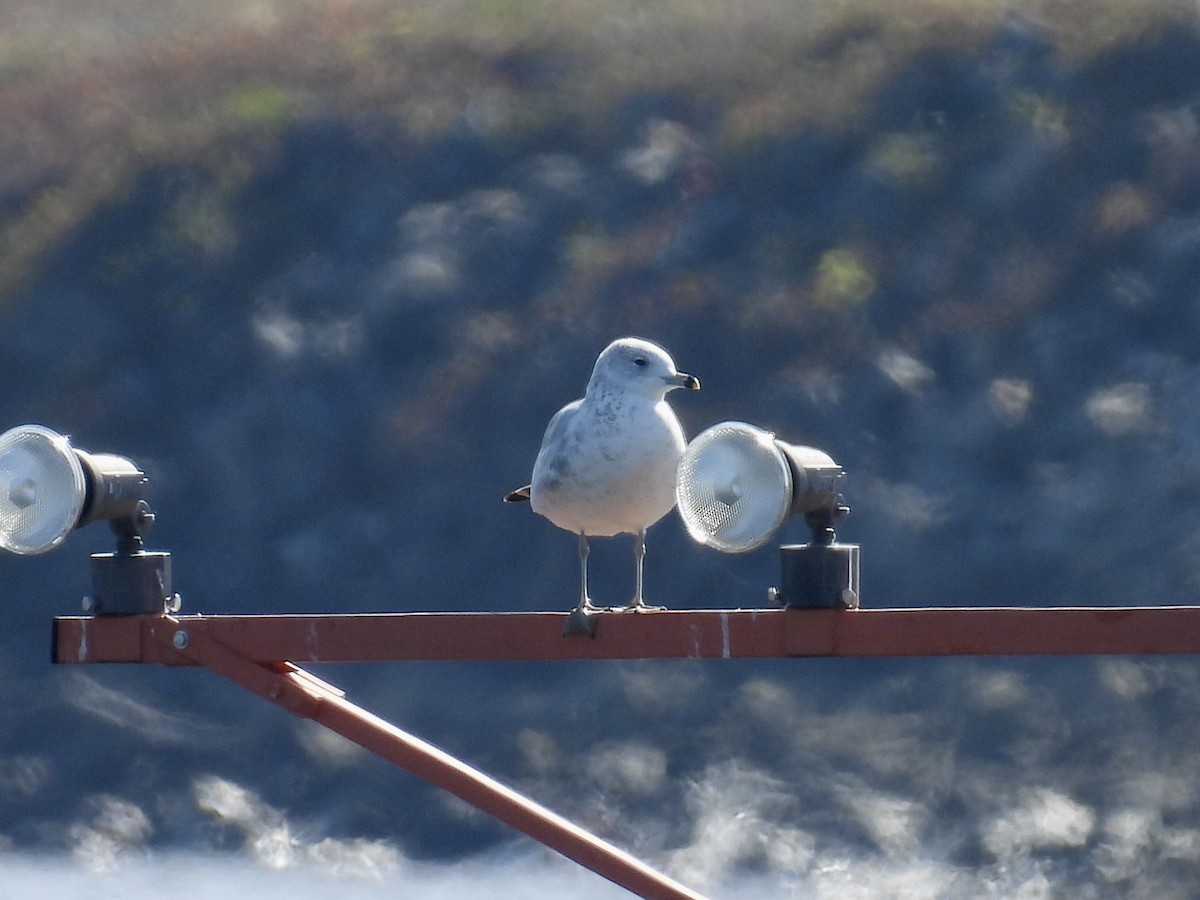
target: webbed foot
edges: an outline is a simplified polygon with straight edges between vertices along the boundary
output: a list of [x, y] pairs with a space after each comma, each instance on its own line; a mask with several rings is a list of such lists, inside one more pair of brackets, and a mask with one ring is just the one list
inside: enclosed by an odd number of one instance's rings
[[636, 599], [628, 605], [624, 607], [614, 608], [614, 611], [641, 613], [649, 612], [664, 611], [667, 607], [647, 604], [644, 600]]

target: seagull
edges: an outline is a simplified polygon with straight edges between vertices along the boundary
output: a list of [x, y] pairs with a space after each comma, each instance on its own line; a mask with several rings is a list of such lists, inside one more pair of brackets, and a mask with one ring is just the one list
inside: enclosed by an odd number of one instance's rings
[[583, 397], [564, 406], [551, 418], [534, 464], [531, 483], [504, 496], [506, 502], [529, 501], [533, 510], [560, 528], [577, 534], [581, 584], [579, 601], [567, 622], [566, 633], [594, 631], [594, 615], [602, 610], [589, 598], [587, 580], [588, 538], [628, 533], [635, 535], [636, 592], [629, 605], [611, 610], [645, 611], [660, 608], [647, 606], [643, 597], [643, 569], [646, 530], [666, 515], [675, 505], [676, 468], [687, 444], [680, 422], [666, 400], [666, 393], [677, 388], [699, 390], [699, 378], [678, 371], [672, 358], [662, 347], [643, 339], [627, 337], [612, 342], [597, 359]]

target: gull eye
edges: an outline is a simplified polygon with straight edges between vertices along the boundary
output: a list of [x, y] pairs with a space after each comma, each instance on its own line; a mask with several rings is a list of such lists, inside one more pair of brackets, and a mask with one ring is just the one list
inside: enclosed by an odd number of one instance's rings
[[633, 359], [634, 364], [640, 367], [645, 367], [648, 363], [647, 359], [642, 356], [638, 356]]

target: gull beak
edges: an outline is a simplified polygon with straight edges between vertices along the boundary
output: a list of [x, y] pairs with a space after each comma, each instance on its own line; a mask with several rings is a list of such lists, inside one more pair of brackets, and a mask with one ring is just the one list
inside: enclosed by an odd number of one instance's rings
[[679, 387], [691, 390], [698, 390], [702, 387], [700, 381], [696, 376], [684, 373], [676, 373], [670, 380], [671, 387]]

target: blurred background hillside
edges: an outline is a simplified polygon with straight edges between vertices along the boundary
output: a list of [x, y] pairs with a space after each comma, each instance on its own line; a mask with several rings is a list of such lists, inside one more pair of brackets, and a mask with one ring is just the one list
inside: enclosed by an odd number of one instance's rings
[[[582, 391], [597, 351], [626, 333], [660, 341], [705, 390], [671, 399], [689, 433], [734, 417], [826, 449], [849, 470], [846, 539], [862, 544], [864, 606], [1195, 603], [1200, 588], [1200, 13], [1193, 2], [1060, 2], [593, 0], [172, 2], [7, 0], [0, 24], [0, 428], [35, 421], [72, 435], [80, 447], [126, 454], [147, 469], [158, 519], [148, 543], [170, 551], [187, 613], [569, 609], [577, 586], [574, 539], [499, 497], [527, 479], [547, 418]], [[1188, 897], [1200, 891], [1200, 667], [1188, 659], [345, 666], [319, 671], [368, 708], [453, 751], [705, 890], [763, 872], [801, 895]], [[95, 871], [166, 849], [231, 852], [283, 868], [303, 860], [383, 871], [394, 858], [459, 860], [506, 845], [510, 834], [424, 786], [202, 674], [141, 668], [53, 669], [46, 656], [51, 616], [75, 613], [88, 586], [87, 553], [112, 549], [98, 527], [44, 558], [0, 558], [0, 854], [63, 853]], [[649, 533], [647, 595], [672, 607], [758, 606], [778, 577], [774, 549], [727, 557], [691, 544], [673, 515]], [[593, 595], [614, 604], [633, 590], [629, 540], [594, 544]]]

